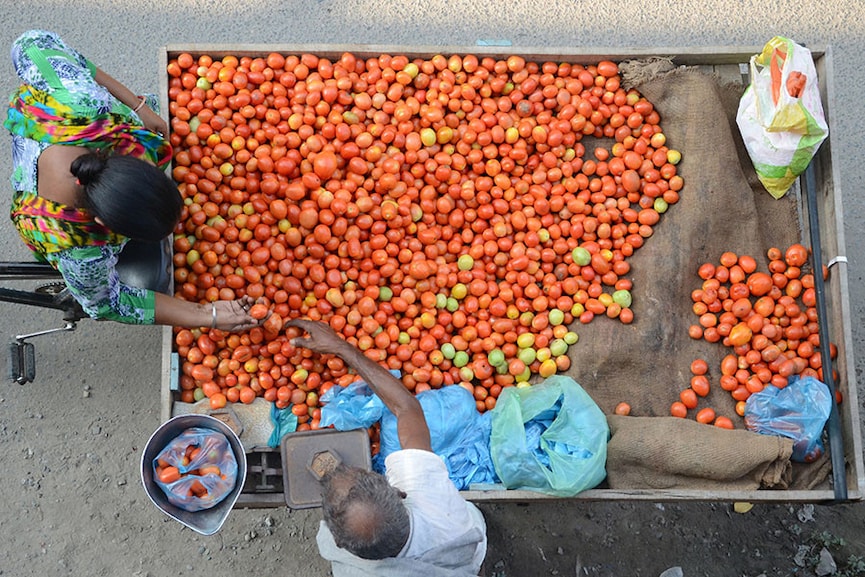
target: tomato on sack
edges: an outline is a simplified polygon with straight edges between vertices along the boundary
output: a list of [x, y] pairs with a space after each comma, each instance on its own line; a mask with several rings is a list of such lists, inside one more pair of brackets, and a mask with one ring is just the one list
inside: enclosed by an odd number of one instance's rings
[[696, 393], [693, 389], [689, 388], [681, 391], [679, 396], [680, 398], [680, 402], [688, 409], [695, 409], [698, 404], [698, 397]]
[[615, 414], [625, 416], [630, 415], [631, 409], [629, 404], [625, 402], [621, 402], [616, 405], [614, 412]]
[[670, 412], [673, 417], [681, 418], [685, 418], [687, 415], [688, 409], [685, 404], [680, 401], [676, 401], [671, 404]]
[[714, 421], [716, 417], [715, 412], [712, 408], [704, 408], [697, 412], [695, 418], [697, 422], [705, 424], [710, 424]]
[[710, 384], [708, 378], [704, 375], [694, 375], [690, 381], [690, 387], [697, 395], [701, 397], [705, 397], [709, 394], [710, 390]]
[[717, 427], [732, 430], [735, 428], [733, 423], [728, 417], [722, 416], [717, 416], [713, 424]]
[[[719, 341], [731, 350], [720, 362], [721, 375], [719, 383], [722, 390], [729, 392], [735, 403], [735, 413], [743, 418], [747, 399], [770, 384], [783, 389], [795, 375], [819, 377], [821, 364], [816, 303], [813, 294], [813, 275], [801, 271], [808, 264], [809, 250], [797, 242], [783, 251], [775, 246], [766, 251], [768, 273], [756, 269], [760, 266], [752, 257], [728, 251], [721, 254], [720, 263], [711, 279], [706, 280], [710, 267], [704, 263], [697, 275], [703, 281], [702, 287], [692, 292], [692, 311], [700, 316], [700, 323], [707, 327], [703, 333], [689, 331], [692, 337], [714, 343]], [[717, 311], [709, 311], [705, 296], [708, 290], [716, 290]], [[733, 428], [732, 421], [725, 417], [716, 417], [715, 425], [724, 428]], [[701, 389], [705, 384], [692, 381], [692, 389]], [[708, 334], [713, 329], [717, 330], [717, 335]]]
[[693, 375], [705, 375], [708, 371], [708, 364], [705, 360], [701, 359], [696, 359], [690, 364], [690, 369]]
[[790, 246], [785, 252], [784, 259], [788, 266], [797, 267], [801, 267], [808, 261], [809, 252], [807, 248], [800, 244], [797, 243]]

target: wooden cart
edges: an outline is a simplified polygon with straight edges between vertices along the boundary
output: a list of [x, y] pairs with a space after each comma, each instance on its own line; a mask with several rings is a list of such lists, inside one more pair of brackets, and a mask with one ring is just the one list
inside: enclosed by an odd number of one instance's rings
[[[865, 488], [855, 369], [854, 364], [843, 223], [844, 218], [840, 185], [834, 174], [835, 154], [831, 140], [833, 118], [834, 90], [831, 51], [827, 48], [811, 48], [818, 73], [823, 102], [830, 128], [830, 136], [822, 145], [813, 161], [818, 183], [816, 194], [820, 218], [819, 231], [824, 263], [831, 266], [832, 273], [826, 286], [826, 303], [831, 339], [838, 347], [838, 356], [835, 362], [841, 381], [845, 383], [846, 398], [839, 408], [846, 470], [847, 500], [862, 500]], [[544, 48], [497, 46], [423, 46], [411, 48], [383, 45], [242, 45], [234, 46], [199, 44], [195, 45], [170, 45], [161, 50], [160, 57], [163, 67], [180, 53], [207, 54], [216, 59], [226, 55], [263, 57], [272, 52], [287, 54], [311, 53], [336, 60], [343, 52], [351, 52], [360, 58], [387, 54], [426, 58], [439, 54], [471, 54], [504, 58], [516, 53], [529, 60], [550, 60], [584, 64], [592, 64], [605, 59], [617, 62], [652, 57], [668, 57], [677, 65], [695, 66], [718, 75], [722, 80], [746, 85], [748, 78], [748, 63], [751, 56], [762, 51], [762, 47], [722, 47], [656, 48], [625, 51], [618, 49], [580, 49], [566, 54], [559, 48]], [[825, 487], [804, 491], [694, 491], [640, 490], [620, 491], [604, 489], [587, 490], [574, 498], [582, 500], [663, 501], [832, 502], [836, 496], [827, 483]], [[277, 507], [286, 503], [282, 490], [282, 466], [279, 449], [256, 449], [248, 452], [249, 470], [245, 489], [237, 503], [237, 507]], [[177, 396], [177, 360], [173, 348], [172, 329], [165, 328], [163, 334], [162, 420], [166, 420], [175, 414], [174, 405]], [[527, 502], [554, 498], [530, 491], [500, 490], [481, 491], [471, 490], [464, 493], [469, 500], [480, 502]], [[161, 93], [166, 99], [168, 78], [164, 75]], [[797, 186], [790, 194], [798, 194], [805, 212], [804, 198]]]

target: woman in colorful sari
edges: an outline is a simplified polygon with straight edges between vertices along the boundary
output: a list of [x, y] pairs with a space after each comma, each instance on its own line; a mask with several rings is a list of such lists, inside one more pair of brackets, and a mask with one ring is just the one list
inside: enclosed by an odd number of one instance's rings
[[200, 304], [122, 283], [116, 271], [118, 256], [128, 240], [159, 242], [171, 234], [179, 219], [183, 202], [177, 187], [162, 168], [171, 160], [171, 146], [164, 137], [168, 125], [154, 110], [157, 103], [154, 97], [139, 97], [50, 32], [35, 30], [26, 32], [13, 43], [10, 57], [23, 85], [11, 96], [5, 126], [13, 137], [13, 197], [11, 218], [21, 237], [39, 260], [50, 263], [61, 273], [70, 292], [90, 317], [134, 324], [158, 324], [239, 331], [260, 324], [247, 313], [252, 303], [249, 298]]

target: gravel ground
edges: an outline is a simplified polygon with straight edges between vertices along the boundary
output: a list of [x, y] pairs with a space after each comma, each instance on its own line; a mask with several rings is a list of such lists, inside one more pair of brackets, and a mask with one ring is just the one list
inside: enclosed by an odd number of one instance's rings
[[[865, 207], [858, 189], [865, 176], [859, 153], [863, 146], [861, 94], [865, 9], [859, 1], [781, 3], [752, 1], [639, 3], [569, 0], [380, 2], [358, 0], [301, 2], [167, 0], [144, 4], [110, 0], [14, 5], [7, 0], [0, 7], [0, 46], [7, 47], [24, 29], [37, 27], [54, 30], [109, 72], [138, 90], [156, 90], [161, 76], [159, 49], [167, 45], [279, 43], [366, 44], [404, 46], [471, 46], [480, 41], [508, 41], [515, 47], [559, 47], [571, 53], [603, 47], [620, 50], [655, 47], [759, 46], [778, 33], [808, 45], [830, 47], [833, 65], [832, 139], [836, 174], [843, 194], [855, 372], [862, 381], [865, 232], [860, 225]], [[160, 422], [161, 330], [84, 322], [75, 333], [42, 337], [35, 341], [39, 364], [38, 381], [25, 387], [7, 384], [0, 388], [0, 485], [0, 575], [130, 576], [283, 574], [313, 577], [330, 573], [315, 549], [314, 537], [320, 515], [317, 510], [255, 509], [233, 511], [219, 534], [203, 538], [166, 517], [149, 502], [137, 478], [142, 445]], [[483, 504], [491, 535], [486, 575], [689, 575], [865, 575], [864, 505], [758, 505], [746, 513], [736, 513], [729, 503], [575, 503]], [[58, 318], [49, 312], [0, 303], [0, 324], [9, 336], [58, 325]], [[12, 260], [28, 256], [8, 221], [0, 227], [5, 256]], [[0, 80], [0, 92], [10, 93], [16, 82], [8, 61]], [[10, 159], [9, 138], [0, 139], [0, 157]]]

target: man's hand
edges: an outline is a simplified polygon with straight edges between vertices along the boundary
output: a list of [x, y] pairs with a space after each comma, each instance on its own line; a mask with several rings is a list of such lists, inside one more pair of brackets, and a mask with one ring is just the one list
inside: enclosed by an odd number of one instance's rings
[[397, 418], [397, 432], [401, 447], [405, 449], [417, 449], [431, 451], [430, 433], [420, 404], [413, 394], [408, 391], [401, 382], [382, 366], [364, 355], [360, 350], [338, 336], [336, 332], [326, 323], [301, 319], [294, 319], [286, 322], [285, 326], [297, 327], [305, 331], [309, 337], [297, 337], [290, 340], [293, 346], [308, 348], [314, 352], [337, 355], [350, 367], [355, 370], [371, 389]]
[[333, 354], [339, 355], [347, 344], [347, 342], [340, 338], [334, 330], [327, 324], [304, 319], [293, 319], [286, 322], [284, 326], [287, 326], [299, 328], [308, 333], [308, 337], [298, 337], [294, 338], [290, 341], [293, 346], [306, 348], [318, 353]]

